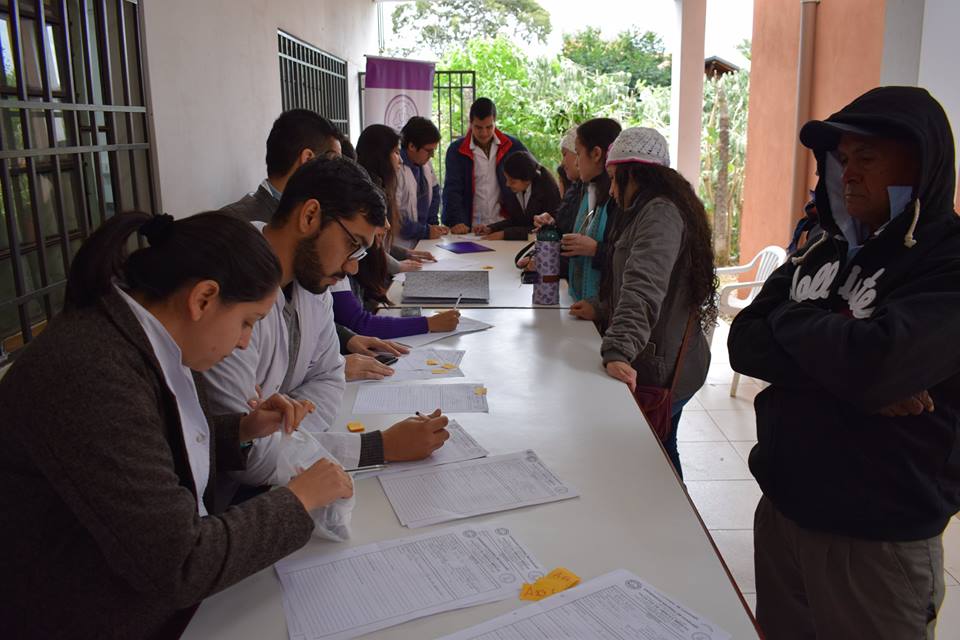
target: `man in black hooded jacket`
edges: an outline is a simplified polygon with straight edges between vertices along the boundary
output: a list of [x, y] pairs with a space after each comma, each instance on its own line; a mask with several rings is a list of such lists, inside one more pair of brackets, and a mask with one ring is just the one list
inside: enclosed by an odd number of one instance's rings
[[953, 136], [942, 108], [924, 89], [882, 86], [867, 93], [824, 121], [808, 122], [799, 138], [816, 156], [819, 178], [815, 195], [823, 234], [771, 276], [752, 305], [736, 316], [728, 342], [733, 369], [771, 383], [756, 399], [758, 441], [748, 461], [763, 492], [754, 523], [758, 621], [769, 638], [932, 638], [944, 590], [942, 533], [960, 503], [960, 220], [954, 210], [955, 173]]

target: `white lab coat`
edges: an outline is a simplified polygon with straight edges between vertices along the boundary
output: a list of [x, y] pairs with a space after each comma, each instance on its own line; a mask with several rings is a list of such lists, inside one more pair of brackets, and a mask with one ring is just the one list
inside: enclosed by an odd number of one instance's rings
[[[309, 293], [294, 281], [292, 290], [294, 306], [299, 316], [301, 336], [295, 367], [288, 388], [281, 388], [288, 367], [289, 353], [289, 335], [283, 316], [285, 295], [280, 290], [271, 311], [254, 326], [249, 346], [243, 350], [235, 350], [232, 355], [204, 374], [210, 405], [215, 413], [245, 413], [250, 411], [246, 401], [254, 396], [257, 383], [261, 386], [264, 399], [277, 392], [285, 393], [295, 398], [309, 400], [316, 405], [316, 411], [305, 418], [300, 428], [310, 431], [331, 454], [346, 468], [358, 467], [361, 445], [361, 435], [330, 429], [339, 411], [345, 386], [344, 360], [339, 351], [339, 341], [335, 329], [331, 295], [329, 291], [318, 295]], [[276, 433], [269, 437], [256, 440], [248, 456], [246, 470], [231, 474], [236, 481], [253, 486], [268, 484], [276, 468], [276, 447], [282, 434]]]

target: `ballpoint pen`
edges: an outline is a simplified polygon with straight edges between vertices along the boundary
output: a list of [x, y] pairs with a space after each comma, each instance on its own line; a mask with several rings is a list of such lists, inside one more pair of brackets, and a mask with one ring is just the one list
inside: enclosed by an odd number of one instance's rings
[[362, 466], [343, 470], [347, 473], [360, 473], [380, 470], [385, 469], [387, 465], [383, 464], [378, 464], [374, 465]]

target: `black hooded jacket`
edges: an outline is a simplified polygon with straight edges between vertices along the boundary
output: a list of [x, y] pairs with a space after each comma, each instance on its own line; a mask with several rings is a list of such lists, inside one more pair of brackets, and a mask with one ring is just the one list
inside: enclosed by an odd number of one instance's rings
[[[960, 504], [960, 220], [954, 210], [954, 143], [948, 120], [940, 106], [924, 89], [885, 86], [866, 93], [826, 121], [913, 139], [920, 153], [920, 184], [886, 225], [867, 238], [852, 236], [843, 200], [839, 166], [823, 122], [805, 126], [800, 139], [815, 152], [820, 177], [815, 194], [824, 234], [771, 276], [754, 302], [734, 319], [728, 344], [734, 370], [772, 383], [755, 400], [759, 441], [749, 457], [750, 468], [765, 494], [781, 512], [802, 527], [868, 539], [899, 541], [923, 539], [940, 534]], [[934, 399], [935, 411], [907, 417], [882, 417], [878, 411], [926, 389]]]

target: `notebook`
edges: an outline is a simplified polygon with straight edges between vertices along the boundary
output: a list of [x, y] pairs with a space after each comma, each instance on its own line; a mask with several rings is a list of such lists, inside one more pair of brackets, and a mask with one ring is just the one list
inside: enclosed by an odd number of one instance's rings
[[402, 302], [425, 302], [456, 301], [459, 296], [464, 303], [487, 303], [489, 299], [489, 273], [485, 271], [414, 271], [405, 274], [402, 298]]
[[458, 254], [494, 251], [494, 249], [474, 242], [466, 241], [460, 241], [456, 242], [448, 242], [435, 245], [438, 248], [444, 249]]

